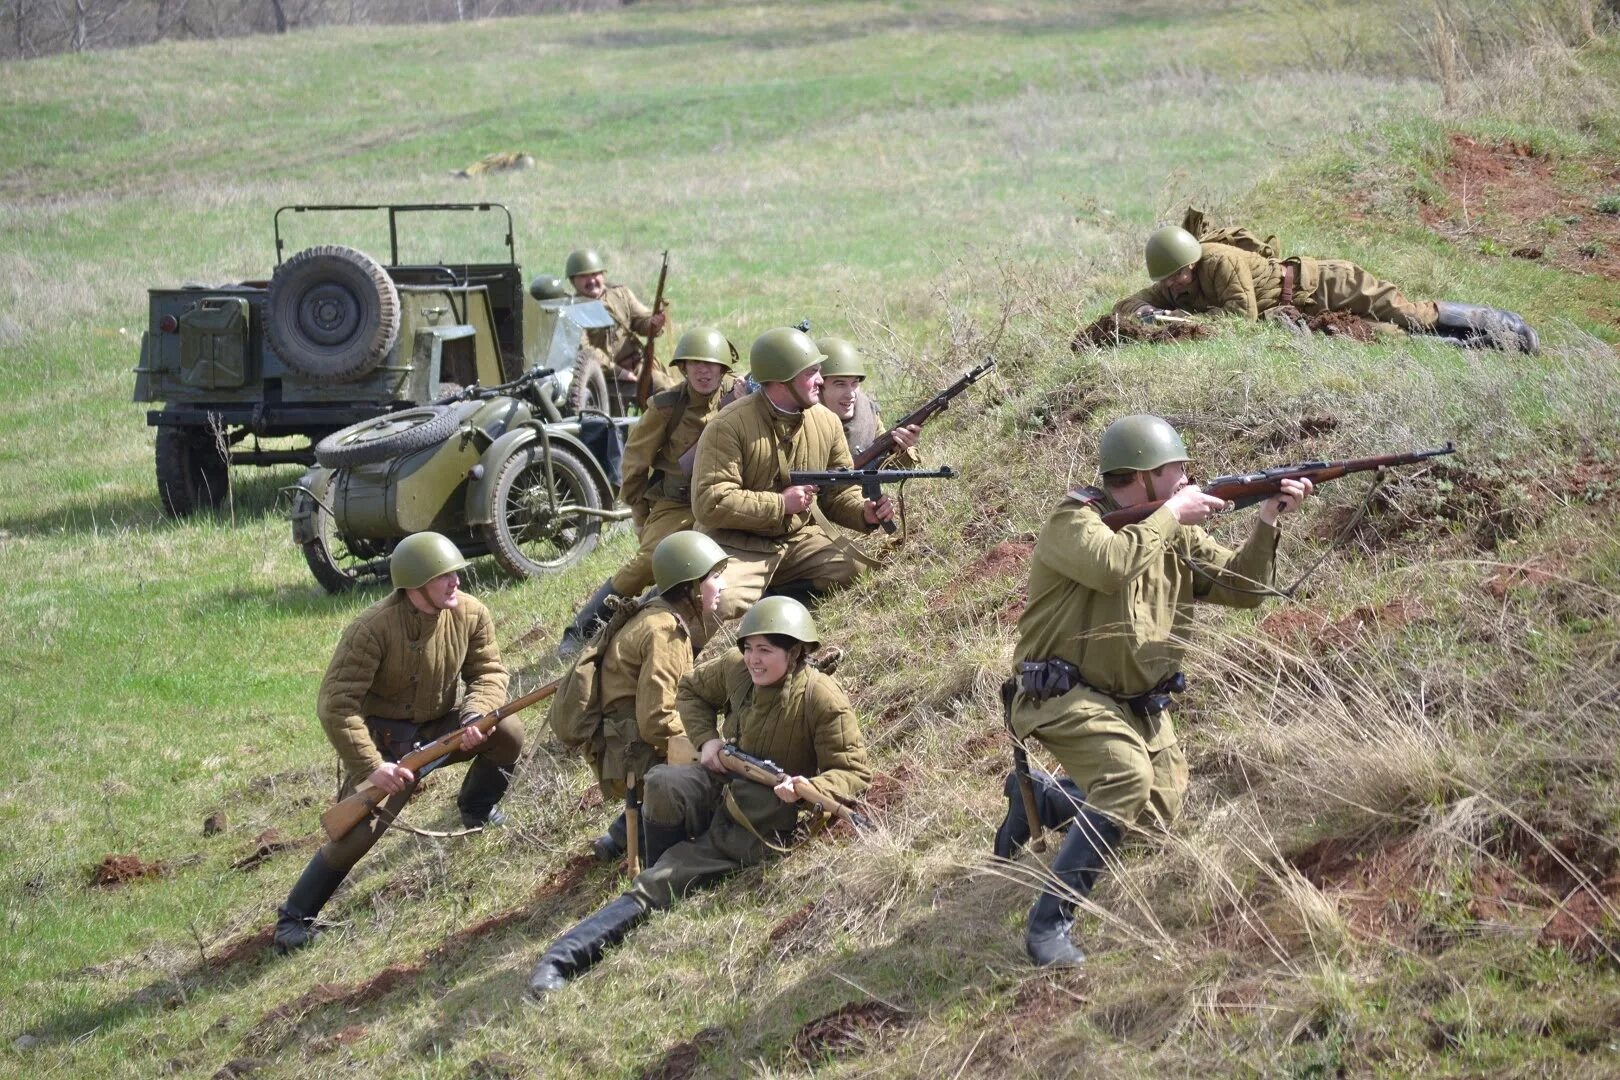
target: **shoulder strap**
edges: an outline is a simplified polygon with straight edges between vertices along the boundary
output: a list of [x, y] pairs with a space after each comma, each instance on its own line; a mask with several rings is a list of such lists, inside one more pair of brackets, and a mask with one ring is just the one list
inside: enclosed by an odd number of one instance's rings
[[1076, 502], [1083, 506], [1096, 504], [1104, 501], [1107, 497], [1105, 492], [1099, 488], [1092, 486], [1075, 488], [1066, 494], [1066, 499]]

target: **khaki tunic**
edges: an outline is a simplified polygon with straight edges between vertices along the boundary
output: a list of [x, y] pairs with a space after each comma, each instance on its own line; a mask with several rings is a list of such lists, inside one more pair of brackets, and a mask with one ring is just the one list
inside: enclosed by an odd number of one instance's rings
[[1182, 293], [1172, 293], [1165, 282], [1156, 283], [1118, 302], [1113, 309], [1117, 315], [1130, 316], [1143, 306], [1192, 312], [1224, 311], [1252, 320], [1282, 304], [1283, 265], [1295, 267], [1294, 306], [1309, 316], [1328, 311], [1344, 311], [1397, 326], [1412, 333], [1432, 331], [1438, 317], [1433, 301], [1410, 301], [1392, 284], [1382, 281], [1352, 262], [1299, 257], [1280, 261], [1224, 244], [1205, 242], [1191, 282]]
[[652, 763], [666, 760], [669, 738], [686, 733], [676, 706], [678, 684], [693, 668], [695, 654], [704, 641], [689, 631], [689, 624], [702, 629], [701, 620], [693, 619], [689, 610], [679, 612], [662, 598], [654, 598], [609, 640], [599, 665], [604, 721], [591, 757], [605, 797], [623, 797], [625, 774], [644, 775]]
[[[876, 441], [887, 429], [883, 424], [879, 402], [861, 389], [857, 389], [855, 413], [851, 420], [841, 423], [852, 458], [858, 456]], [[874, 462], [873, 466], [888, 468], [915, 468], [920, 460], [916, 448], [890, 454], [886, 459]]]
[[[609, 284], [600, 300], [615, 321], [612, 326], [587, 330], [580, 351], [582, 358], [589, 356], [596, 358], [608, 380], [634, 381], [641, 368], [641, 338], [645, 338], [651, 329], [650, 320], [654, 312], [625, 285]], [[656, 392], [678, 384], [681, 376], [659, 361], [653, 373], [653, 388]]]
[[1109, 498], [1089, 505], [1067, 497], [1047, 519], [1032, 556], [1028, 603], [1018, 625], [1017, 661], [1062, 659], [1076, 666], [1087, 685], [1041, 703], [1020, 694], [1013, 705], [1012, 724], [1016, 736], [1041, 740], [1085, 793], [1088, 805], [1128, 826], [1155, 819], [1166, 824], [1178, 816], [1186, 783], [1186, 766], [1169, 712], [1142, 718], [1115, 699], [1144, 694], [1181, 667], [1193, 621], [1192, 603], [1204, 601], [1245, 608], [1258, 606], [1262, 597], [1253, 591], [1272, 583], [1278, 531], [1258, 520], [1249, 540], [1236, 552], [1215, 543], [1202, 528], [1179, 525], [1167, 507], [1115, 534], [1101, 516], [1116, 507]]
[[366, 727], [367, 716], [428, 725], [456, 709], [463, 718], [480, 715], [506, 703], [509, 674], [502, 664], [489, 611], [479, 600], [462, 593], [455, 608], [428, 615], [419, 612], [398, 589], [360, 614], [345, 630], [329, 664], [318, 695], [317, 714], [349, 777], [362, 779], [385, 762]]

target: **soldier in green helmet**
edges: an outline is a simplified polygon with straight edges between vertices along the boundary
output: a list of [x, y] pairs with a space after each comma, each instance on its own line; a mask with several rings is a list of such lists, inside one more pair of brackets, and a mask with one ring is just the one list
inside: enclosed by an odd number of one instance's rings
[[763, 333], [750, 348], [750, 373], [761, 389], [726, 408], [706, 427], [698, 442], [691, 497], [697, 528], [716, 539], [729, 556], [728, 587], [720, 615], [726, 620], [737, 617], [769, 589], [809, 601], [823, 592], [853, 582], [861, 563], [812, 519], [812, 504], [831, 522], [864, 533], [895, 514], [891, 499], [866, 500], [854, 484], [824, 488], [787, 484], [789, 472], [850, 469], [852, 457], [837, 418], [819, 402], [823, 354], [804, 332], [788, 326]]
[[[623, 799], [627, 783], [646, 776], [649, 768], [669, 760], [673, 749], [677, 760], [692, 760], [692, 751], [676, 706], [677, 687], [719, 623], [714, 616], [724, 589], [725, 553], [708, 537], [689, 529], [667, 536], [653, 549], [651, 564], [658, 591], [602, 644], [598, 664], [603, 722], [589, 754], [604, 798]], [[621, 813], [605, 834], [593, 843], [596, 856], [606, 862], [626, 854], [626, 819]]]
[[[583, 367], [587, 361], [595, 362], [610, 381], [617, 379], [621, 385], [619, 396], [624, 400], [633, 399], [635, 383], [642, 364], [641, 343], [636, 337], [653, 338], [662, 333], [668, 319], [664, 311], [653, 312], [626, 285], [607, 283], [605, 276], [605, 263], [595, 249], [581, 249], [570, 253], [566, 261], [565, 273], [577, 296], [602, 302], [614, 320], [613, 326], [588, 330], [581, 346], [580, 361]], [[674, 386], [678, 379], [659, 363], [651, 376], [654, 392]]]
[[[418, 778], [395, 762], [418, 743], [429, 742], [506, 703], [508, 674], [501, 660], [489, 611], [478, 600], [460, 592], [458, 571], [468, 564], [454, 544], [440, 533], [420, 532], [402, 539], [389, 559], [393, 593], [364, 610], [344, 631], [321, 684], [316, 713], [341, 762], [344, 775], [340, 801], [366, 780], [388, 794], [374, 815], [317, 851], [280, 908], [273, 941], [278, 951], [287, 952], [307, 944], [315, 932], [314, 919], [353, 866], [379, 839], [410, 798]], [[477, 827], [506, 820], [497, 808], [523, 744], [523, 729], [517, 717], [506, 717], [487, 737], [470, 727], [447, 764], [472, 759], [456, 801], [464, 825]]]
[[568, 283], [561, 278], [553, 275], [538, 275], [530, 282], [530, 293], [537, 300], [542, 302], [567, 298], [570, 294]]
[[[822, 365], [822, 385], [819, 399], [840, 421], [852, 456], [860, 454], [884, 432], [878, 402], [866, 393], [863, 385], [869, 374], [864, 358], [854, 344], [841, 337], [825, 337], [816, 340], [815, 345], [827, 357]], [[905, 467], [916, 460], [915, 448], [920, 436], [920, 426], [912, 425], [894, 431], [897, 452], [890, 457], [897, 467]]]
[[697, 441], [704, 428], [723, 406], [746, 392], [746, 385], [731, 373], [737, 360], [737, 352], [721, 331], [713, 327], [696, 327], [680, 335], [670, 364], [681, 371], [682, 384], [655, 394], [631, 431], [624, 450], [620, 499], [630, 509], [639, 540], [638, 554], [599, 587], [563, 634], [558, 654], [565, 658], [576, 652], [597, 623], [605, 618], [614, 597], [637, 596], [653, 581], [652, 552], [665, 537], [694, 525], [690, 491]]
[[1113, 309], [1118, 316], [1150, 316], [1155, 310], [1226, 311], [1252, 321], [1279, 307], [1292, 307], [1308, 316], [1334, 311], [1347, 312], [1415, 334], [1435, 334], [1470, 343], [1535, 353], [1539, 350], [1539, 336], [1516, 312], [1457, 302], [1407, 299], [1398, 288], [1350, 261], [1301, 257], [1281, 259], [1224, 243], [1200, 241], [1184, 228], [1170, 225], [1149, 235], [1144, 254], [1152, 285], [1120, 301]]
[[[1015, 738], [1037, 740], [1062, 766], [1070, 782], [1062, 785], [1038, 773], [1037, 808], [1046, 824], [1053, 803], [1067, 804], [1067, 834], [1051, 866], [1052, 879], [1029, 912], [1025, 949], [1037, 966], [1081, 964], [1085, 956], [1069, 939], [1076, 897], [1084, 896], [1128, 829], [1169, 825], [1180, 813], [1189, 774], [1170, 715], [1172, 696], [1186, 685], [1179, 672], [1197, 601], [1254, 608], [1272, 584], [1280, 514], [1294, 511], [1313, 490], [1309, 481], [1283, 481], [1283, 493], [1262, 504], [1254, 531], [1236, 552], [1215, 542], [1200, 526], [1225, 505], [1186, 480], [1187, 449], [1174, 427], [1158, 417], [1138, 415], [1118, 419], [1104, 431], [1098, 453], [1102, 486], [1076, 489], [1064, 497], [1046, 521], [1032, 555], [1027, 605], [1018, 623], [1017, 664], [1010, 719]], [[1009, 813], [997, 838], [997, 853], [1008, 854], [1030, 836], [1021, 801], [1009, 779]], [[1102, 519], [1105, 512], [1161, 500], [1164, 504], [1142, 521], [1114, 532]]]
[[[805, 607], [789, 597], [768, 597], [750, 609], [738, 627], [739, 649], [703, 663], [681, 680], [676, 704], [685, 730], [700, 750], [700, 763], [656, 766], [647, 775], [643, 813], [646, 825], [648, 865], [627, 892], [569, 930], [544, 953], [530, 976], [529, 991], [537, 995], [558, 989], [596, 963], [606, 948], [619, 942], [653, 910], [665, 909], [686, 892], [763, 861], [772, 850], [783, 850], [794, 831], [800, 808], [795, 788], [808, 780], [824, 794], [845, 802], [862, 794], [873, 776], [860, 728], [849, 700], [835, 681], [806, 663], [820, 641], [814, 622]], [[729, 742], [750, 755], [771, 759], [791, 778], [773, 789], [729, 774], [721, 763], [721, 751]]]

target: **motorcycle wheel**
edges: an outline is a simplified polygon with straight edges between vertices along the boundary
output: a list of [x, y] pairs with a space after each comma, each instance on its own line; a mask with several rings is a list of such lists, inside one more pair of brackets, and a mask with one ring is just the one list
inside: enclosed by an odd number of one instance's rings
[[589, 553], [599, 542], [602, 518], [586, 513], [552, 513], [551, 495], [559, 506], [595, 510], [602, 508], [601, 495], [589, 469], [572, 450], [559, 446], [551, 448], [552, 484], [548, 488], [544, 446], [534, 443], [517, 450], [503, 463], [493, 489], [490, 524], [478, 528], [496, 562], [515, 576], [534, 577], [572, 565]]

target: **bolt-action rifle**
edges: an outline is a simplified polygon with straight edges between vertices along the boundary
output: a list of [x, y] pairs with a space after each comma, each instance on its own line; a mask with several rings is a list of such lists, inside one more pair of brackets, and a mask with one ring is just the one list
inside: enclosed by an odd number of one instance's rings
[[[729, 743], [720, 750], [720, 759], [727, 771], [764, 786], [775, 788], [791, 776], [772, 761], [747, 754]], [[843, 819], [859, 831], [870, 827], [869, 820], [837, 799], [822, 792], [810, 780], [802, 780], [794, 785], [794, 791], [801, 802], [817, 807], [829, 815]]]
[[[950, 479], [957, 475], [948, 465], [935, 470], [886, 470], [874, 468], [795, 472], [789, 472], [789, 485], [833, 485], [858, 484], [865, 498], [874, 501], [882, 497], [882, 486], [886, 484], [899, 484], [912, 479]], [[885, 531], [892, 534], [897, 530], [891, 518], [882, 522]]]
[[[649, 334], [642, 348], [641, 367], [637, 377], [636, 394], [636, 402], [639, 408], [645, 410], [652, 395], [652, 376], [655, 363], [656, 335]], [[656, 288], [652, 314], [656, 315], [665, 309], [665, 289], [669, 267], [669, 250], [662, 252], [662, 264]]]
[[896, 429], [914, 425], [921, 426], [947, 407], [951, 400], [994, 368], [997, 361], [992, 357], [968, 372], [913, 411], [900, 419], [896, 424], [876, 438], [873, 443], [854, 458], [854, 469], [865, 469], [874, 462], [884, 460], [895, 451], [894, 433]]
[[[1218, 477], [1199, 487], [1203, 493], [1227, 501], [1233, 510], [1255, 505], [1281, 493], [1281, 482], [1288, 479], [1308, 479], [1317, 485], [1352, 474], [1414, 464], [1456, 452], [1454, 444], [1449, 441], [1441, 448], [1330, 462], [1322, 461], [1308, 462], [1239, 475]], [[1109, 512], [1103, 516], [1103, 522], [1116, 531], [1147, 518], [1168, 500], [1157, 500]]]
[[[487, 736], [505, 718], [550, 697], [557, 690], [561, 680], [556, 680], [511, 701], [424, 745], [419, 745], [403, 756], [397, 764], [407, 769], [419, 780], [460, 748], [466, 731], [474, 727]], [[377, 808], [389, 795], [368, 781], [362, 781], [353, 794], [328, 809], [321, 817], [321, 825], [331, 840], [339, 840], [375, 812]]]

